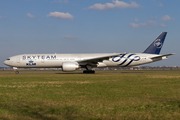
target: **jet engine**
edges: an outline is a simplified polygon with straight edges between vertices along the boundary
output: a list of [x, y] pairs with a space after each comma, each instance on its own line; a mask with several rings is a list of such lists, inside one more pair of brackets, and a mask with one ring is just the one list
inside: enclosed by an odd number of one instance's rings
[[62, 71], [68, 72], [73, 71], [74, 71], [80, 67], [78, 63], [76, 62], [63, 62], [62, 65]]

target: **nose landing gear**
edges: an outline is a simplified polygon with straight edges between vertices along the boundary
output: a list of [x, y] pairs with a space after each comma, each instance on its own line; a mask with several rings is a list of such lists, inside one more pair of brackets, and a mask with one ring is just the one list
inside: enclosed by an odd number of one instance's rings
[[13, 69], [15, 72], [15, 74], [19, 74], [18, 68], [17, 67], [13, 67]]
[[19, 74], [19, 70], [18, 72], [16, 69], [15, 74]]

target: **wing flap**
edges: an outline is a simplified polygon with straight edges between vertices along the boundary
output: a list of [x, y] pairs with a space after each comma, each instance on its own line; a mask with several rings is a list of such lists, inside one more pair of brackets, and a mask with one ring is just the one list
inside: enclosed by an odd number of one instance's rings
[[104, 60], [109, 60], [109, 58], [121, 55], [125, 54], [126, 53], [122, 53], [118, 54], [114, 54], [106, 56], [98, 57], [88, 59], [76, 61], [80, 64], [97, 64], [98, 62], [102, 62]]

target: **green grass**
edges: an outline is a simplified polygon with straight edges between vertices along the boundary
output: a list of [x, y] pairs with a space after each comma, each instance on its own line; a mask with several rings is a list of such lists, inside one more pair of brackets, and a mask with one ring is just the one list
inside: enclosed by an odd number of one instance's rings
[[96, 74], [82, 74], [82, 71], [78, 71], [70, 73], [66, 73], [59, 71], [20, 71], [20, 74], [16, 74], [12, 71], [0, 71], [0, 119], [9, 120], [17, 120], [21, 119], [32, 120], [106, 120], [113, 119], [111, 120], [132, 119], [151, 119], [156, 120], [163, 119], [180, 119], [180, 71], [176, 70], [156, 70], [152, 71], [148, 70], [144, 71], [140, 70], [136, 71], [130, 71], [96, 71]]

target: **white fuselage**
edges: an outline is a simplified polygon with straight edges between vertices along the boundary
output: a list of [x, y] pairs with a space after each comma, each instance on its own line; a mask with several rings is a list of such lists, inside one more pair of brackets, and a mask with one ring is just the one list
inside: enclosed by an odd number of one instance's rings
[[[61, 68], [64, 61], [65, 62], [78, 62], [76, 63], [80, 65], [78, 66], [83, 66], [83, 63], [79, 64], [78, 61], [86, 60], [87, 59], [91, 59], [104, 56], [112, 55], [112, 53], [106, 53], [102, 54], [24, 54], [11, 57], [3, 63], [9, 66], [23, 68]], [[101, 62], [97, 62], [99, 63], [95, 66], [98, 67], [121, 67], [134, 66], [149, 63], [160, 60], [163, 60], [161, 59], [151, 59], [152, 57], [161, 56], [159, 55], [154, 54], [136, 53], [127, 53], [119, 56], [111, 57], [110, 56], [109, 60], [104, 60]]]

